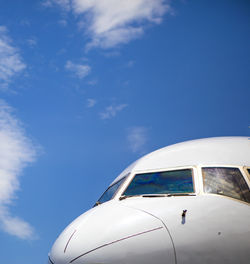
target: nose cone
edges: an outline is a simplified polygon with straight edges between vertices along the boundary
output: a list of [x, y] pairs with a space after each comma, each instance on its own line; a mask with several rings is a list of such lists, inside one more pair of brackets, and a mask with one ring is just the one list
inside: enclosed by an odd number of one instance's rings
[[58, 238], [51, 249], [50, 258], [50, 262], [56, 264], [124, 264], [159, 264], [174, 263], [174, 252], [172, 242], [166, 229], [160, 220], [144, 212], [135, 209], [122, 206], [121, 202], [111, 201], [94, 208], [79, 217], [66, 228]]

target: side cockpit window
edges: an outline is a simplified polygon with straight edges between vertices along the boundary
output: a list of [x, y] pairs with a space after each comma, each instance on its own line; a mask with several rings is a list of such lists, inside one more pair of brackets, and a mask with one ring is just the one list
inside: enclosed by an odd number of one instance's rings
[[103, 194], [97, 202], [96, 205], [103, 203], [112, 199], [117, 191], [124, 181], [126, 179], [127, 175], [115, 183], [110, 186]]
[[135, 175], [128, 187], [123, 194], [125, 196], [148, 195], [153, 194], [161, 194], [165, 195], [170, 194], [183, 194], [194, 193], [193, 174], [191, 169], [182, 169], [184, 170], [163, 171], [159, 172], [141, 173]]
[[209, 193], [217, 194], [231, 197], [232, 198], [244, 201], [250, 203], [250, 191], [248, 186], [243, 176], [238, 168], [218, 167], [206, 167], [202, 168], [204, 188], [204, 192]]

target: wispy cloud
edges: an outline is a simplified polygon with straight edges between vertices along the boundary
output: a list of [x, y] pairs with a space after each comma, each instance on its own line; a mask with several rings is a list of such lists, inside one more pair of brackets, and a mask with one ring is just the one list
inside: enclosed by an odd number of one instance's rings
[[164, 13], [171, 13], [170, 0], [88, 0], [47, 0], [47, 6], [51, 6], [54, 3], [60, 5], [63, 9], [72, 10], [75, 14], [79, 15], [84, 23], [80, 23], [88, 34], [91, 39], [86, 48], [98, 47], [105, 48], [110, 48], [120, 44], [126, 43], [133, 39], [137, 38], [143, 34], [145, 27], [149, 24], [159, 24], [162, 20]]
[[111, 105], [105, 108], [105, 110], [99, 114], [101, 119], [105, 120], [106, 119], [110, 119], [116, 116], [118, 112], [122, 111], [122, 110], [128, 106], [127, 104], [121, 104], [119, 105], [115, 105], [117, 106]]
[[78, 64], [74, 63], [71, 61], [67, 61], [66, 65], [65, 66], [66, 69], [74, 73], [77, 77], [81, 79], [87, 76], [91, 71], [91, 67], [89, 65], [83, 64]]
[[57, 22], [60, 24], [60, 25], [65, 27], [65, 25], [66, 27], [68, 23], [66, 19], [62, 19]]
[[8, 35], [7, 28], [3, 26], [0, 26], [0, 88], [3, 89], [7, 89], [9, 84], [11, 81], [15, 76], [26, 68], [26, 66], [23, 61], [23, 60], [20, 55], [18, 49], [13, 46], [12, 41]]
[[126, 65], [127, 68], [131, 68], [135, 65], [135, 61], [133, 60], [132, 60], [128, 61], [128, 63]]
[[35, 47], [37, 44], [37, 39], [34, 37], [30, 37], [32, 38], [27, 39], [27, 42], [30, 47]]
[[164, 0], [118, 0], [108, 0], [104, 1], [96, 0], [88, 1], [90, 0], [73, 0], [73, 9], [76, 14], [87, 14], [87, 18], [89, 18], [87, 28], [92, 40], [88, 47], [97, 46], [104, 48], [110, 48], [122, 43], [126, 43], [144, 33], [145, 22], [154, 23], [160, 23], [163, 15], [171, 8]]
[[88, 98], [87, 101], [86, 106], [87, 108], [91, 108], [95, 106], [97, 102], [96, 100], [92, 98]]
[[22, 239], [34, 239], [34, 231], [29, 223], [17, 217], [13, 217], [10, 213], [9, 207], [11, 203], [16, 197], [16, 192], [19, 188], [19, 177], [25, 167], [30, 163], [34, 161], [36, 154], [36, 149], [30, 140], [25, 134], [25, 132], [20, 123], [13, 115], [13, 111], [2, 99], [0, 102], [0, 225], [1, 229], [10, 234], [18, 237]]
[[131, 152], [144, 152], [144, 148], [146, 143], [148, 139], [148, 129], [144, 127], [140, 126], [136, 126], [138, 127], [133, 127], [129, 129], [128, 130], [127, 140], [129, 144], [129, 148], [133, 151]]
[[42, 6], [47, 7], [51, 7], [55, 4], [60, 5], [65, 11], [69, 11], [71, 8], [71, 0], [44, 0], [41, 2]]
[[30, 26], [30, 21], [27, 19], [23, 19], [20, 21], [20, 25], [23, 26]]
[[89, 81], [88, 80], [88, 84], [91, 86], [97, 85], [98, 81], [97, 79], [94, 79]]

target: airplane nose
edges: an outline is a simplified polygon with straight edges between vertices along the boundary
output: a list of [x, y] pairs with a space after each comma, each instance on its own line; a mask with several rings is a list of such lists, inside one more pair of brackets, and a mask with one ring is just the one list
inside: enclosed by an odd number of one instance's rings
[[174, 248], [168, 232], [161, 220], [145, 212], [123, 206], [117, 201], [111, 201], [99, 206], [95, 207], [79, 217], [66, 228], [58, 238], [54, 244], [49, 255], [49, 264], [129, 264], [161, 264], [166, 263], [170, 264], [175, 263]]

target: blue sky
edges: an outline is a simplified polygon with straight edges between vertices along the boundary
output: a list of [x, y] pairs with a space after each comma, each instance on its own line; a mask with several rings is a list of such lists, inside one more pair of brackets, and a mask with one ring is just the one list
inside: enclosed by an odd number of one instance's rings
[[13, 264], [46, 264], [47, 254], [55, 238], [69, 222], [92, 206], [112, 180], [127, 166], [142, 155], [161, 147], [189, 139], [217, 136], [249, 136], [250, 116], [250, 6], [249, 1], [231, 0], [204, 1], [122, 0], [94, 0], [26, 0], [6, 1], [0, 0], [0, 151], [0, 242], [1, 248], [0, 263]]

